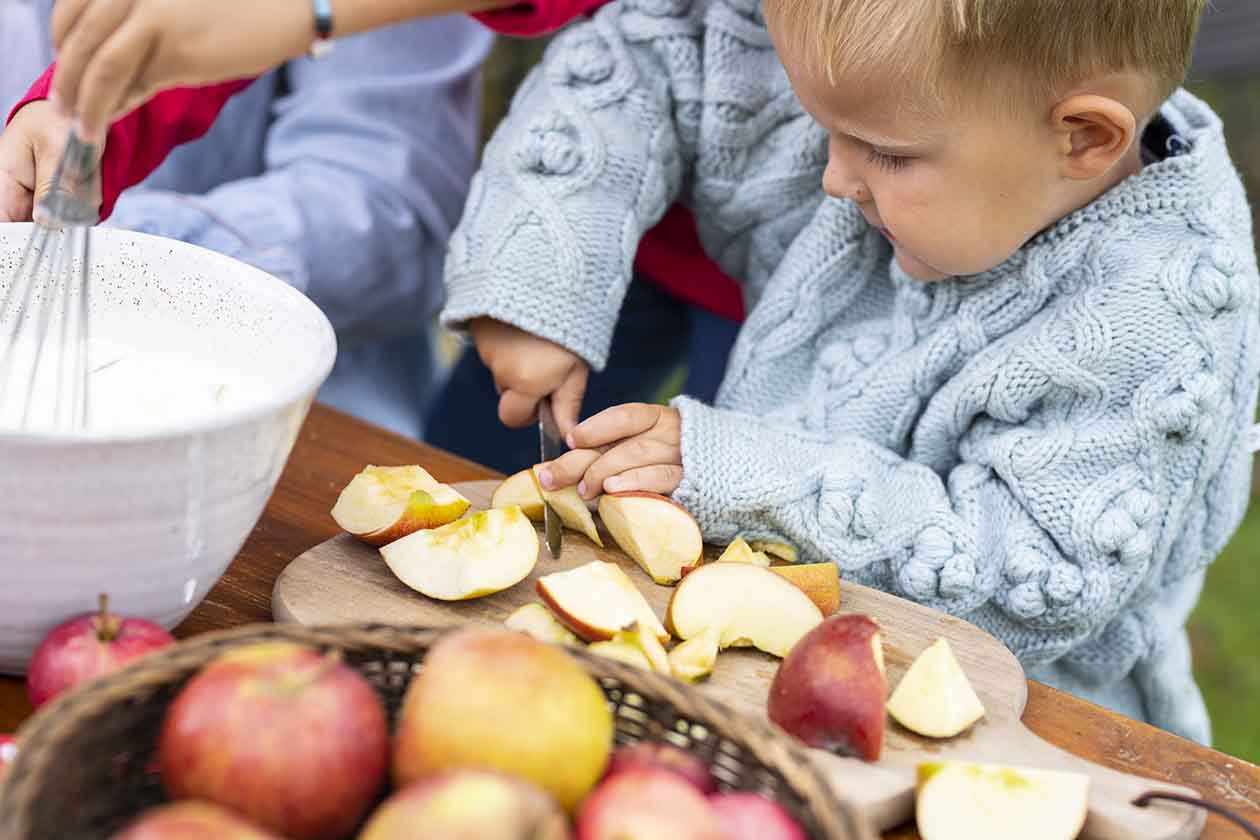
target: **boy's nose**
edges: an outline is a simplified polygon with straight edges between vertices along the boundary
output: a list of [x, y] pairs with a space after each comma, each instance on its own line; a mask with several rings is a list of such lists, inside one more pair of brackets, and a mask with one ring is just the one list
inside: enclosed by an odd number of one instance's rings
[[829, 157], [828, 163], [823, 174], [822, 185], [824, 192], [831, 197], [849, 199], [859, 203], [864, 203], [870, 200], [869, 191], [861, 178], [857, 176], [855, 169], [847, 164], [837, 152], [833, 149]]

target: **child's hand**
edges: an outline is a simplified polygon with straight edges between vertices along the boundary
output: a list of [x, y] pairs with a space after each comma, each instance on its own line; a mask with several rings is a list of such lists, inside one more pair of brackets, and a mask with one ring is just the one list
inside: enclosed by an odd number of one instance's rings
[[578, 484], [578, 493], [587, 500], [603, 492], [646, 491], [669, 495], [678, 487], [683, 478], [681, 444], [681, 415], [677, 410], [663, 406], [639, 403], [612, 407], [579, 424], [567, 438], [572, 450], [551, 463], [538, 475], [545, 489], [553, 489]]
[[[58, 114], [48, 101], [34, 101], [20, 109], [0, 136], [0, 222], [31, 222], [34, 208], [48, 191], [69, 135], [70, 120]], [[101, 200], [99, 181], [88, 187], [97, 207]]]
[[481, 360], [491, 372], [500, 395], [499, 418], [509, 428], [521, 428], [536, 420], [539, 400], [549, 395], [552, 400], [552, 408], [561, 434], [567, 436], [577, 424], [589, 372], [588, 366], [577, 356], [559, 345], [510, 325], [490, 318], [477, 318], [468, 325]]

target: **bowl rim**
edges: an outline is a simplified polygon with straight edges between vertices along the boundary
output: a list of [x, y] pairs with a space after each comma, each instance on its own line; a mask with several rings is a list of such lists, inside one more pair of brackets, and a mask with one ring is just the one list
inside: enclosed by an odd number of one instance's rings
[[[112, 430], [107, 432], [23, 431], [0, 429], [0, 445], [55, 444], [63, 446], [95, 446], [114, 443], [142, 443], [167, 441], [212, 433], [255, 422], [315, 394], [331, 372], [337, 356], [337, 338], [333, 327], [325, 313], [306, 295], [274, 275], [244, 261], [211, 249], [172, 238], [120, 228], [98, 225], [93, 228], [94, 238], [101, 235], [113, 238], [138, 240], [141, 247], [200, 252], [211, 260], [230, 263], [236, 271], [251, 273], [268, 293], [291, 302], [295, 314], [307, 316], [320, 334], [317, 349], [303, 375], [291, 381], [287, 387], [275, 389], [265, 397], [248, 405], [203, 416], [174, 425], [153, 426], [134, 430]], [[0, 223], [0, 235], [12, 232], [19, 236], [35, 226], [30, 222]]]

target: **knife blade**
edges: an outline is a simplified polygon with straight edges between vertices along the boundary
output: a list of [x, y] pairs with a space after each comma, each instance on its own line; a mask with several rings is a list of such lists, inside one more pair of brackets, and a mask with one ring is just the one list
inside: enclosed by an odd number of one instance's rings
[[[540, 463], [549, 463], [563, 454], [564, 449], [551, 406], [550, 398], [543, 398], [539, 405]], [[559, 559], [562, 548], [562, 525], [558, 515], [550, 504], [544, 503], [544, 529], [547, 546], [553, 559]]]

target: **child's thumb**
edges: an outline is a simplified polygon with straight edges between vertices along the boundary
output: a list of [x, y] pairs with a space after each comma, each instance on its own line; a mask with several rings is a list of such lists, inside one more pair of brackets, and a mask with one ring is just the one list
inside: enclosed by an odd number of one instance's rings
[[[67, 166], [61, 167], [66, 145], [59, 143], [41, 143], [35, 150], [35, 188], [34, 193], [35, 215], [40, 216], [42, 207], [46, 213], [55, 186], [57, 191], [91, 209], [92, 222], [96, 221], [102, 201], [99, 172], [100, 152], [94, 150], [91, 160], [76, 162], [67, 161]], [[56, 183], [60, 169], [60, 181]]]

